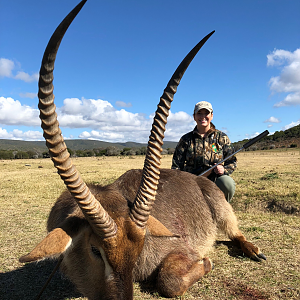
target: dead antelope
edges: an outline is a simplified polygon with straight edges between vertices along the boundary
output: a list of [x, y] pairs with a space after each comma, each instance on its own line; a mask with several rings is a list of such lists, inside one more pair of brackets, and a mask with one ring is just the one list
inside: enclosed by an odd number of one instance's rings
[[212, 269], [212, 263], [205, 255], [215, 242], [217, 230], [222, 230], [232, 241], [236, 241], [246, 255], [256, 260], [266, 259], [259, 249], [248, 241], [238, 228], [237, 220], [231, 207], [215, 184], [205, 178], [176, 170], [166, 169], [159, 170], [164, 133], [171, 102], [182, 77], [188, 66], [198, 51], [213, 33], [209, 34], [192, 49], [176, 70], [163, 93], [155, 115], [150, 136], [143, 170], [130, 170], [113, 183], [106, 186], [86, 185], [72, 163], [60, 131], [55, 110], [53, 90], [53, 73], [55, 58], [61, 41], [65, 32], [86, 1], [82, 0], [70, 13], [57, 28], [50, 40], [44, 54], [40, 71], [39, 86], [39, 102], [40, 116], [47, 146], [55, 166], [68, 189], [60, 196], [51, 210], [47, 225], [48, 235], [28, 254], [20, 258], [20, 262], [31, 262], [46, 258], [63, 257], [61, 269], [74, 283], [81, 293], [90, 299], [133, 299], [133, 281], [153, 280], [161, 294], [168, 297], [183, 295], [189, 287]]

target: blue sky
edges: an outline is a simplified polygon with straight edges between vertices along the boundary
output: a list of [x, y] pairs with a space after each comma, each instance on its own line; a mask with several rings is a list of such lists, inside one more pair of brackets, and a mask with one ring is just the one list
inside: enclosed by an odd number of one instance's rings
[[[71, 25], [62, 42], [57, 56], [54, 73], [54, 91], [60, 125], [65, 138], [87, 138], [115, 142], [147, 142], [150, 132], [153, 115], [166, 84], [185, 55], [209, 32], [216, 31], [196, 56], [184, 76], [173, 101], [164, 140], [176, 141], [195, 126], [192, 116], [195, 103], [204, 100], [211, 102], [214, 109], [214, 123], [217, 128], [227, 133], [232, 142], [252, 137], [267, 129], [272, 133], [300, 124], [300, 0], [187, 1], [166, 0], [136, 1], [111, 0], [107, 1], [89, 0]], [[37, 78], [44, 50], [51, 35], [60, 22], [79, 1], [69, 0], [18, 0], [10, 1], [0, 0], [0, 139], [43, 140], [37, 108]]]

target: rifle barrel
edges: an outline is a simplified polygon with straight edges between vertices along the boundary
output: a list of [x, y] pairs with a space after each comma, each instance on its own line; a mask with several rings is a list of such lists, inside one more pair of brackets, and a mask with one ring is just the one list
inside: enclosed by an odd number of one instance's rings
[[266, 130], [260, 134], [243, 145], [240, 149], [236, 151], [232, 154], [228, 156], [213, 166], [211, 167], [207, 170], [203, 172], [199, 175], [197, 176], [202, 176], [207, 173], [209, 172], [217, 166], [221, 164], [236, 154], [242, 150], [243, 150], [249, 147], [261, 139], [269, 134], [269, 132], [270, 131]]

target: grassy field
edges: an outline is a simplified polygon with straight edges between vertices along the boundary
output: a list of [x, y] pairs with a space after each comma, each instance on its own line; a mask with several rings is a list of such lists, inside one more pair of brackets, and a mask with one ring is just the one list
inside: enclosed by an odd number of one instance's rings
[[[300, 175], [300, 154], [298, 149], [291, 151], [267, 151], [243, 152], [238, 154], [238, 168], [232, 175], [237, 184], [232, 204], [240, 221], [240, 227], [248, 239], [260, 247], [268, 259], [266, 262], [258, 263], [247, 258], [223, 236], [219, 235], [215, 246], [209, 255], [215, 266], [214, 270], [188, 290], [183, 299], [300, 299]], [[0, 266], [0, 299], [34, 299], [47, 279], [55, 265], [51, 260], [38, 263], [20, 264], [18, 258], [32, 249], [46, 234], [46, 221], [51, 207], [60, 193], [64, 190], [64, 186], [49, 158], [39, 160], [24, 160], [0, 161]], [[105, 185], [113, 181], [127, 170], [133, 168], [141, 168], [143, 164], [143, 157], [121, 158], [103, 157], [105, 158], [88, 158], [72, 159], [86, 181]], [[84, 299], [74, 289], [73, 285], [57, 272], [53, 279], [44, 293], [41, 299]], [[150, 286], [135, 284], [135, 299], [163, 299]], [[172, 156], [167, 156], [162, 159], [162, 167], [170, 168]]]

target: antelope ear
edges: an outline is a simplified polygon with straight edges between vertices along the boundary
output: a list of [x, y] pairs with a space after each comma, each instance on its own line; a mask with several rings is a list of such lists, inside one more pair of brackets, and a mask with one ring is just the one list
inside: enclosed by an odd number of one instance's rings
[[159, 221], [157, 219], [150, 215], [148, 220], [147, 221], [147, 227], [149, 231], [152, 236], [161, 237], [181, 237], [178, 235], [173, 234], [170, 230], [169, 230]]
[[47, 235], [29, 254], [22, 256], [19, 260], [21, 263], [30, 262], [50, 257], [58, 257], [62, 253], [67, 250], [67, 248], [71, 245], [72, 239], [64, 230], [60, 228], [56, 228]]

